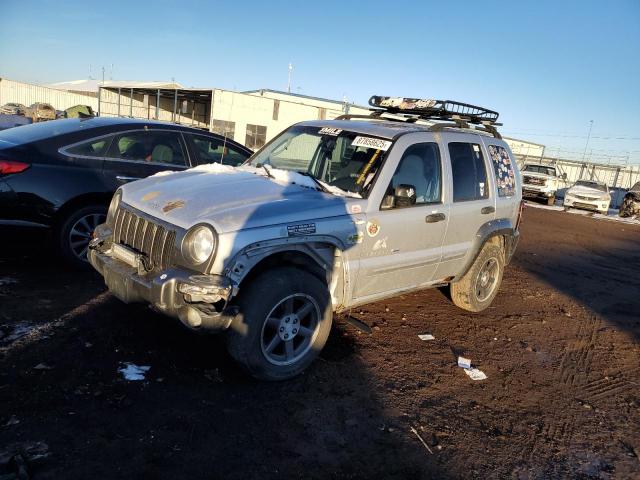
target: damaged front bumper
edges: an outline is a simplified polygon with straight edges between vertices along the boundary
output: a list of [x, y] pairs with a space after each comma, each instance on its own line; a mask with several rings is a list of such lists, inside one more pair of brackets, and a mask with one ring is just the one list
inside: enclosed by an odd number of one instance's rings
[[102, 276], [110, 292], [125, 303], [148, 303], [157, 311], [178, 319], [188, 327], [199, 330], [220, 331], [228, 328], [237, 312], [229, 304], [230, 299], [237, 294], [237, 287], [231, 279], [222, 275], [202, 275], [180, 268], [169, 268], [161, 271], [141, 272], [140, 268], [115, 257], [112, 245], [100, 239], [92, 241], [88, 253], [88, 261]]

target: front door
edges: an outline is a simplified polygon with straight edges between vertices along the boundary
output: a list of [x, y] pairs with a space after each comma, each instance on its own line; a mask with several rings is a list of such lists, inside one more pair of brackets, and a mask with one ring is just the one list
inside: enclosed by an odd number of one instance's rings
[[[367, 221], [363, 228], [363, 242], [361, 248], [360, 265], [354, 292], [354, 301], [359, 303], [428, 284], [432, 279], [441, 256], [441, 246], [446, 229], [448, 213], [443, 200], [441, 155], [436, 141], [418, 143], [408, 142], [390, 180], [381, 178], [386, 188], [381, 205], [370, 206], [367, 215]], [[406, 190], [413, 189], [415, 199], [393, 196], [401, 185]], [[390, 157], [385, 168], [392, 168]]]

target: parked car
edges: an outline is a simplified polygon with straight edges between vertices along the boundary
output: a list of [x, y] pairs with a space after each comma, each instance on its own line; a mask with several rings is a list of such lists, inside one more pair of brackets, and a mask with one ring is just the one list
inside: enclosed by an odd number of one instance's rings
[[619, 213], [620, 217], [627, 217], [640, 216], [640, 182], [636, 182], [633, 186], [625, 195], [621, 205]]
[[606, 215], [611, 201], [608, 186], [602, 182], [587, 180], [578, 180], [573, 186], [566, 191], [563, 205], [566, 211], [570, 208], [584, 209], [595, 211]]
[[50, 105], [46, 103], [33, 103], [30, 107], [26, 108], [25, 112], [25, 116], [31, 118], [34, 123], [47, 120], [56, 120], [56, 110]]
[[19, 103], [5, 103], [0, 109], [0, 114], [15, 115], [24, 115], [25, 113], [26, 107]]
[[[455, 102], [374, 97], [369, 102], [378, 109], [371, 117], [344, 116], [340, 119], [302, 122], [288, 128], [251, 157], [247, 163], [235, 169], [221, 165], [204, 166], [124, 185], [114, 194], [105, 223], [96, 229], [88, 257], [114, 295], [127, 303], [143, 302], [196, 330], [225, 331], [229, 353], [254, 377], [270, 380], [290, 378], [308, 366], [325, 345], [334, 313], [374, 301], [423, 288], [448, 286], [453, 302], [462, 309], [478, 313], [489, 306], [498, 292], [504, 269], [516, 249], [521, 208], [521, 182], [513, 155], [495, 130], [496, 112]], [[428, 121], [449, 118], [451, 123]]]
[[66, 109], [64, 113], [65, 118], [85, 118], [94, 117], [95, 113], [91, 106], [83, 105], [76, 105]]
[[166, 170], [182, 170], [203, 163], [219, 162], [235, 165], [243, 162], [252, 152], [238, 143], [208, 132], [167, 123], [115, 118], [94, 118], [90, 119], [64, 119], [12, 128], [0, 132], [0, 224], [18, 224], [49, 228], [54, 234], [55, 243], [66, 259], [74, 265], [86, 264], [86, 252], [89, 239], [95, 226], [104, 221], [107, 208], [114, 191], [123, 184]]
[[531, 164], [525, 164], [522, 169], [523, 183], [523, 197], [543, 200], [549, 205], [554, 205], [556, 197], [556, 192], [559, 187], [559, 179], [566, 179], [566, 174], [559, 176], [555, 167], [547, 165]]

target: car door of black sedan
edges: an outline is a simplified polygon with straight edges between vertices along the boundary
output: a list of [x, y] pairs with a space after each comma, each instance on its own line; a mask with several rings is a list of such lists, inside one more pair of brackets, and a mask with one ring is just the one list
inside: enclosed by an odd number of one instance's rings
[[158, 130], [137, 130], [117, 134], [113, 137], [103, 165], [103, 172], [106, 182], [115, 190], [123, 184], [150, 176], [161, 171], [172, 170], [183, 170], [190, 167], [189, 159], [182, 134], [178, 131]]

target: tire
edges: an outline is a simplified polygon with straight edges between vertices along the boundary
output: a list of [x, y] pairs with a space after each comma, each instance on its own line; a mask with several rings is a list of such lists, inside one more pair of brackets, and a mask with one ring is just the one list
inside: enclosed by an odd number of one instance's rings
[[[504, 253], [502, 248], [494, 243], [485, 243], [480, 253], [469, 270], [459, 281], [451, 283], [450, 290], [452, 300], [455, 305], [462, 309], [473, 312], [479, 312], [485, 309], [490, 305], [497, 294], [501, 284], [504, 268]], [[484, 288], [482, 283], [485, 279], [489, 282]], [[489, 277], [484, 277], [486, 272]]]
[[[226, 336], [227, 348], [230, 355], [252, 376], [261, 380], [275, 381], [288, 379], [298, 375], [309, 366], [325, 345], [331, 329], [332, 321], [332, 312], [330, 296], [326, 284], [311, 274], [295, 268], [283, 267], [264, 272], [244, 286], [238, 300], [239, 313], [234, 319]], [[299, 318], [295, 314], [301, 312], [305, 311]], [[290, 340], [285, 340], [285, 336], [290, 336]]]
[[56, 232], [56, 236], [57, 246], [65, 262], [69, 265], [76, 268], [88, 268], [89, 264], [86, 257], [87, 247], [94, 228], [105, 221], [107, 209], [104, 205], [89, 205], [73, 211], [66, 216], [61, 222], [59, 227]]
[[555, 200], [556, 200], [555, 196], [554, 196], [547, 198], [547, 205], [549, 206], [553, 206], [555, 204]]

